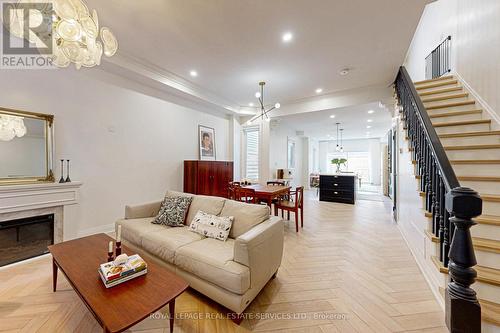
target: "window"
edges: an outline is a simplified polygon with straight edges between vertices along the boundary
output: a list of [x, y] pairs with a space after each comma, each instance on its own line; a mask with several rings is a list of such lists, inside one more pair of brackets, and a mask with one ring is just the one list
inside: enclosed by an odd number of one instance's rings
[[356, 173], [361, 179], [363, 183], [371, 183], [369, 168], [370, 164], [369, 153], [367, 152], [347, 152], [345, 153], [331, 153], [327, 155], [327, 164], [329, 168], [328, 172], [335, 173], [336, 171], [336, 165], [331, 164], [331, 160], [335, 158], [347, 158], [347, 161], [346, 165], [341, 167], [341, 171], [347, 171]]
[[245, 160], [244, 164], [245, 168], [245, 178], [251, 180], [259, 180], [259, 164], [260, 132], [258, 127], [250, 127], [244, 129], [244, 150], [245, 154], [244, 156]]

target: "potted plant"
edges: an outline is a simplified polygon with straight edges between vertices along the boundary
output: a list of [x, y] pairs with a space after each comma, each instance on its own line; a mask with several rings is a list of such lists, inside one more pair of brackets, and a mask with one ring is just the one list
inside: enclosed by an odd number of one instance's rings
[[337, 166], [336, 172], [339, 173], [340, 171], [341, 166], [346, 164], [347, 163], [347, 159], [343, 158], [336, 158], [331, 160], [331, 163]]

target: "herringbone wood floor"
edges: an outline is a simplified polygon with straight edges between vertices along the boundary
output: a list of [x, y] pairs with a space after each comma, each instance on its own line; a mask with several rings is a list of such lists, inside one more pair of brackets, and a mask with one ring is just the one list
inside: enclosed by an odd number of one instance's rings
[[[247, 310], [249, 317], [238, 327], [232, 321], [219, 317], [224, 315], [223, 309], [205, 297], [191, 290], [183, 294], [177, 301], [176, 312], [185, 319], [177, 318], [175, 332], [245, 332], [249, 331], [312, 332], [446, 332], [443, 313], [435, 300], [396, 226], [391, 220], [388, 205], [378, 201], [359, 200], [355, 206], [331, 203], [321, 203], [309, 192], [305, 205], [305, 227], [299, 234], [295, 233], [293, 223], [288, 222], [286, 228], [285, 252], [282, 266], [277, 277], [268, 284]], [[46, 256], [33, 261], [13, 266], [0, 270], [0, 332], [101, 332], [100, 327], [60, 273], [57, 293], [53, 293], [51, 287], [51, 266], [50, 257]], [[150, 318], [132, 328], [132, 332], [168, 332], [168, 320], [160, 318]], [[196, 319], [200, 312], [202, 319]]]

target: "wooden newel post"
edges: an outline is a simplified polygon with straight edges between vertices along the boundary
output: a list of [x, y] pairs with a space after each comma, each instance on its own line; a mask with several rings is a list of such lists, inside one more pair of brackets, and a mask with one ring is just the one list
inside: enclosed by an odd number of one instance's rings
[[476, 271], [472, 267], [477, 264], [474, 252], [471, 235], [469, 228], [476, 224], [472, 219], [482, 214], [482, 201], [478, 193], [471, 189], [462, 187], [458, 187], [451, 190], [446, 196], [445, 206], [451, 215], [450, 220], [456, 226], [449, 253], [449, 269], [450, 281], [446, 289], [445, 302], [446, 322], [447, 326], [451, 333], [465, 332], [470, 333], [481, 333], [481, 309], [475, 291], [469, 286], [475, 282], [477, 275]]

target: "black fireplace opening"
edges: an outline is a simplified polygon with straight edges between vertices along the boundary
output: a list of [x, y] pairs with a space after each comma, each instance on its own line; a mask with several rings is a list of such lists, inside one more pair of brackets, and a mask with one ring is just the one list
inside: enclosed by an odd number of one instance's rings
[[54, 214], [50, 214], [0, 222], [0, 266], [6, 265], [48, 253], [48, 246], [54, 244]]

